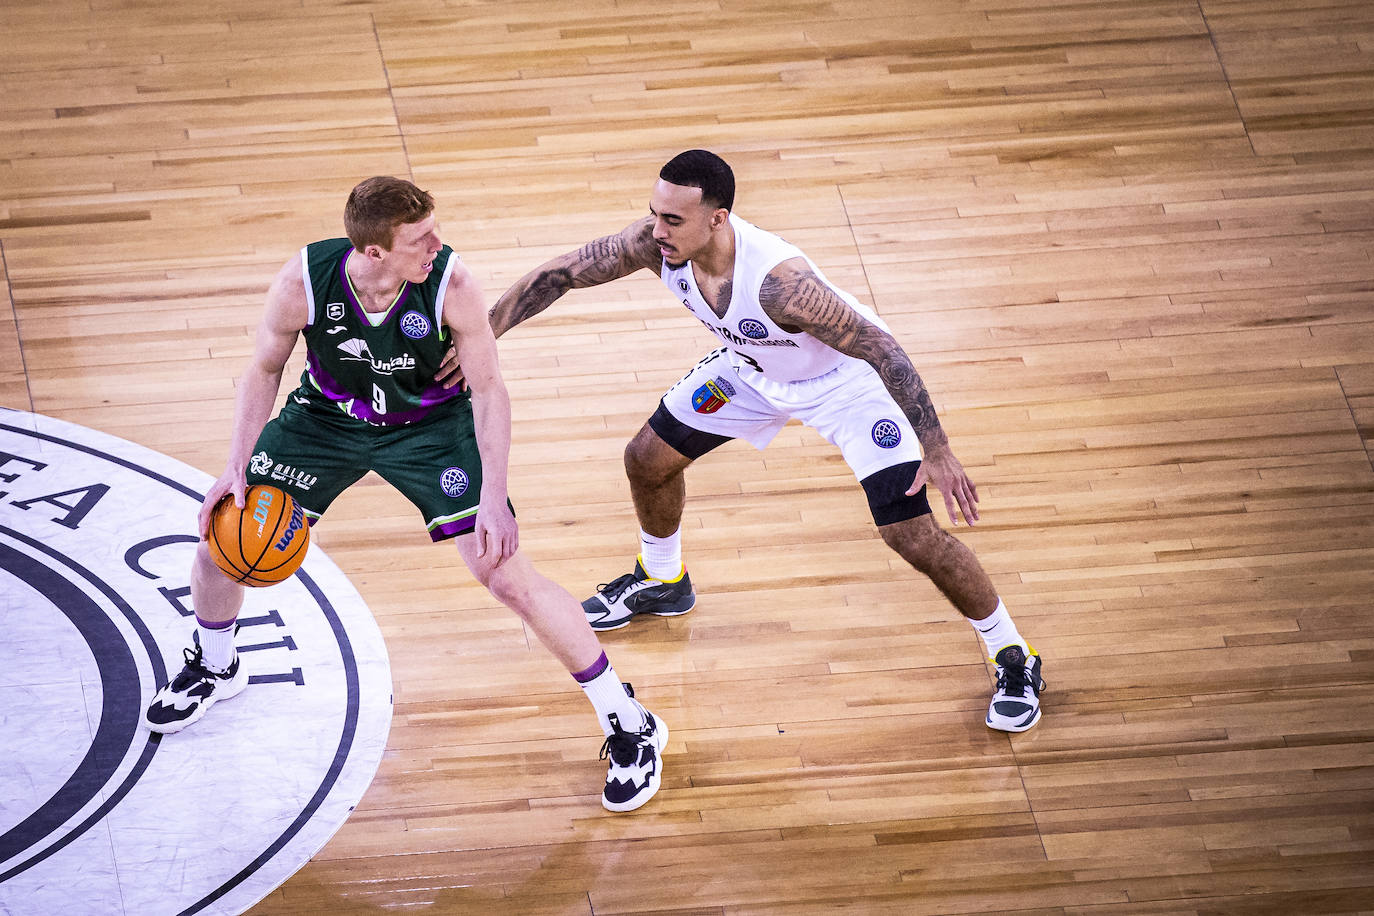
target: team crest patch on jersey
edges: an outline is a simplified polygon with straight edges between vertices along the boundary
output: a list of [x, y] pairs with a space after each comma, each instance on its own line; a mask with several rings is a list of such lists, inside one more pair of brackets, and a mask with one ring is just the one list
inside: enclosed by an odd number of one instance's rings
[[768, 330], [761, 322], [755, 319], [746, 318], [740, 321], [738, 327], [741, 334], [750, 339], [757, 340], [766, 338], [768, 335]]
[[684, 292], [686, 292], [691, 288], [685, 279], [679, 279], [678, 282], [679, 288]]
[[895, 448], [901, 441], [901, 434], [900, 429], [895, 422], [890, 419], [883, 419], [875, 423], [871, 431], [872, 440], [880, 447], [886, 449]]
[[733, 387], [719, 377], [714, 380], [709, 380], [695, 391], [692, 398], [693, 411], [703, 414], [712, 414], [729, 402], [731, 396], [735, 393]]
[[442, 472], [440, 479], [441, 487], [446, 494], [452, 498], [460, 497], [467, 491], [469, 484], [469, 478], [466, 472], [458, 467], [451, 467]]
[[428, 335], [430, 331], [430, 324], [427, 318], [419, 312], [412, 310], [403, 315], [401, 322], [401, 329], [409, 338], [419, 340]]
[[338, 321], [344, 317], [345, 309], [344, 303], [340, 302], [331, 302], [326, 305], [326, 315], [329, 320]]

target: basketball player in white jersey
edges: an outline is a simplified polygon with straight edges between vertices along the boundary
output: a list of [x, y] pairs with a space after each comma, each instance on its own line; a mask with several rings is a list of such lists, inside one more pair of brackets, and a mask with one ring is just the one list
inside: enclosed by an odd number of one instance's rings
[[799, 249], [733, 215], [734, 177], [729, 165], [708, 150], [688, 150], [665, 164], [650, 196], [650, 215], [532, 270], [505, 293], [491, 310], [491, 324], [498, 337], [574, 288], [599, 285], [643, 269], [655, 271], [675, 297], [723, 342], [667, 391], [657, 409], [625, 449], [625, 465], [641, 530], [641, 551], [632, 571], [601, 587], [582, 606], [593, 629], [608, 630], [626, 626], [637, 613], [671, 617], [692, 610], [696, 598], [681, 558], [680, 525], [685, 503], [684, 470], [695, 460], [731, 438], [743, 438], [762, 450], [793, 416], [838, 446], [866, 492], [870, 509], [884, 541], [914, 568], [928, 576], [980, 634], [997, 669], [997, 683], [986, 719], [988, 727], [1019, 733], [1039, 722], [1042, 661], [1021, 636], [973, 551], [936, 525], [926, 495], [927, 481], [941, 490], [951, 523], [958, 526], [957, 508], [971, 526], [978, 518], [976, 488], [950, 449], [930, 397], [911, 361], [873, 310], [832, 285]]

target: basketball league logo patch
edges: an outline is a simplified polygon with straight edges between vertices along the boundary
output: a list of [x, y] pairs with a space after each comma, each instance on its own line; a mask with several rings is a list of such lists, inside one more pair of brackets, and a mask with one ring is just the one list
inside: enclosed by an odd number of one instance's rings
[[741, 334], [747, 338], [756, 340], [768, 337], [768, 330], [762, 322], [751, 318], [747, 318], [740, 321], [738, 327]]
[[871, 431], [872, 440], [881, 448], [888, 449], [895, 448], [901, 441], [901, 434], [900, 429], [895, 422], [889, 419], [883, 419], [875, 423]]
[[445, 494], [452, 498], [460, 497], [467, 491], [469, 484], [469, 478], [466, 472], [458, 467], [450, 467], [440, 474], [440, 484]]
[[709, 380], [694, 392], [692, 398], [693, 409], [698, 413], [705, 414], [710, 414], [717, 411], [728, 402], [735, 392], [732, 386], [722, 378], [718, 377], [713, 380]]
[[411, 339], [422, 339], [429, 334], [430, 326], [428, 319], [418, 311], [412, 310], [404, 314], [400, 322], [402, 331]]

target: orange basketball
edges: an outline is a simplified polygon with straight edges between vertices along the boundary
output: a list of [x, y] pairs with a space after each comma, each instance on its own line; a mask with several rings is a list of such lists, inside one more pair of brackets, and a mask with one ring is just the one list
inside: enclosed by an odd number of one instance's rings
[[246, 491], [244, 508], [235, 506], [232, 494], [226, 494], [214, 508], [209, 527], [208, 548], [213, 561], [228, 577], [247, 586], [262, 587], [280, 582], [295, 572], [304, 559], [309, 543], [309, 527], [302, 507], [289, 495], [277, 487], [266, 485], [252, 485]]

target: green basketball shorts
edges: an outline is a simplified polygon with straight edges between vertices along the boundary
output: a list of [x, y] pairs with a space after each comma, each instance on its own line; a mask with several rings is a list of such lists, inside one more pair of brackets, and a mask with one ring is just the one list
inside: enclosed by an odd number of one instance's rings
[[387, 481], [420, 510], [431, 538], [437, 542], [474, 529], [482, 482], [482, 468], [476, 441], [470, 399], [451, 400], [417, 423], [394, 426], [376, 426], [354, 419], [335, 408], [299, 402], [292, 393], [280, 413], [265, 426], [256, 443], [247, 471], [247, 482], [274, 484], [294, 496], [314, 523], [337, 496], [371, 469]]

